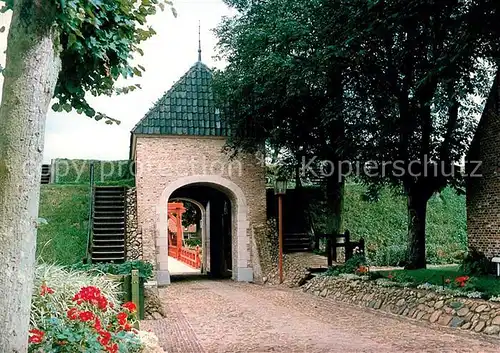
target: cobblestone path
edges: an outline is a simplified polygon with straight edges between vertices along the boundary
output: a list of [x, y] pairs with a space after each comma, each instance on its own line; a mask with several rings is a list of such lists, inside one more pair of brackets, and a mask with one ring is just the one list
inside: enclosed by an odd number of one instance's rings
[[152, 330], [157, 334], [164, 349], [170, 353], [212, 353], [281, 352], [285, 353], [362, 352], [461, 352], [500, 352], [500, 340], [438, 326], [434, 326], [368, 309], [354, 307], [328, 299], [318, 297], [296, 290], [273, 286], [264, 286], [226, 281], [193, 280], [178, 282], [159, 290], [167, 312], [167, 318], [155, 321], [143, 321], [143, 328]]

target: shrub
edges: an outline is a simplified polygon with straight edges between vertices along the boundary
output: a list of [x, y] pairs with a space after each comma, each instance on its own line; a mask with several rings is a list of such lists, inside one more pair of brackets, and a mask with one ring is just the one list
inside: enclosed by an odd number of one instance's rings
[[201, 239], [197, 238], [191, 238], [186, 240], [185, 239], [186, 246], [190, 247], [191, 248], [195, 248], [197, 246], [202, 246], [202, 242]]
[[142, 345], [138, 333], [133, 327], [136, 322], [136, 306], [132, 303], [126, 303], [120, 307], [118, 299], [117, 283], [79, 271], [71, 271], [55, 266], [41, 265], [36, 268], [35, 287], [32, 300], [31, 321], [31, 327], [28, 340], [29, 344], [28, 351], [32, 353], [65, 353], [82, 352], [99, 353], [103, 352], [116, 353], [135, 353], [142, 351]]
[[405, 263], [407, 246], [403, 245], [391, 245], [393, 246], [381, 247], [374, 251], [369, 252], [369, 259], [371, 264], [379, 266], [401, 266]]
[[[366, 196], [367, 190], [366, 186], [348, 181], [345, 188], [344, 211], [342, 216], [344, 229], [348, 229], [351, 233], [353, 240], [365, 239], [368, 259], [372, 265], [388, 266], [404, 265], [405, 254], [407, 245], [407, 207], [405, 197], [388, 188], [382, 188], [376, 198]], [[465, 197], [457, 194], [452, 188], [446, 188], [439, 194], [433, 196], [429, 201], [426, 228], [426, 239], [428, 258], [428, 263], [434, 264], [453, 263], [460, 263], [463, 252], [467, 250], [466, 216]], [[325, 211], [323, 194], [317, 188], [305, 188], [313, 228], [316, 233], [325, 233], [330, 215]]]
[[332, 267], [325, 272], [325, 274], [330, 276], [334, 276], [338, 275], [342, 273], [347, 274], [352, 274], [359, 273], [359, 269], [366, 267], [366, 260], [363, 254], [355, 254], [348, 260], [344, 264], [334, 267]]
[[469, 275], [479, 276], [484, 275], [488, 275], [490, 267], [490, 262], [486, 256], [482, 253], [474, 249], [470, 249], [469, 253], [465, 257], [462, 262], [461, 268], [462, 272], [463, 272]]
[[139, 270], [139, 277], [143, 278], [147, 280], [151, 278], [153, 274], [153, 267], [151, 263], [145, 261], [139, 260], [135, 260], [133, 261], [127, 261], [123, 263], [119, 264], [112, 263], [92, 264], [85, 264], [81, 262], [70, 267], [75, 270], [81, 270], [89, 272], [96, 274], [102, 274], [125, 275], [130, 274], [132, 270]]

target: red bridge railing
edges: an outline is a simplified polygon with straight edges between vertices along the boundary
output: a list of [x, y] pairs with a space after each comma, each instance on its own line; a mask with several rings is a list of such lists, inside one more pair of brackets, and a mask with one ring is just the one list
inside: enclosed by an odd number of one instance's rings
[[168, 256], [175, 258], [180, 261], [191, 267], [197, 269], [201, 269], [201, 261], [200, 250], [199, 245], [194, 249], [183, 247], [179, 249], [175, 246], [169, 245], [168, 252]]

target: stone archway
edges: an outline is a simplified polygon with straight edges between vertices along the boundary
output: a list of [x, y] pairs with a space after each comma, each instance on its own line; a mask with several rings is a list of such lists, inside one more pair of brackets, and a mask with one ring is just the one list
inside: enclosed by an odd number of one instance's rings
[[179, 188], [190, 185], [201, 185], [214, 188], [222, 192], [230, 199], [233, 210], [232, 217], [234, 226], [232, 235], [233, 249], [232, 275], [233, 280], [240, 281], [253, 281], [253, 270], [249, 265], [250, 261], [249, 244], [251, 244], [250, 240], [247, 202], [244, 194], [240, 187], [233, 182], [220, 176], [214, 175], [194, 175], [180, 178], [171, 183], [165, 188], [160, 197], [157, 204], [156, 209], [158, 219], [156, 235], [156, 246], [158, 250], [156, 255], [157, 269], [157, 281], [159, 285], [170, 284], [170, 275], [168, 269], [168, 233], [167, 229], [168, 225], [166, 208], [171, 195]]

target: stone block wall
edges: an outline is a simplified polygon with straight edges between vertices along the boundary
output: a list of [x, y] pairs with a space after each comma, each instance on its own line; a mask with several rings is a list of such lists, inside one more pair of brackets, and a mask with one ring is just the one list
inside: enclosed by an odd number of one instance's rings
[[[496, 78], [489, 98], [467, 157], [468, 165], [467, 171], [469, 175], [473, 172], [483, 175], [481, 177], [469, 176], [467, 183], [467, 222], [469, 241], [469, 247], [474, 248], [484, 253], [489, 257], [500, 256], [500, 114], [500, 96], [499, 73]], [[474, 171], [477, 161], [481, 162], [480, 168]]]
[[126, 250], [126, 261], [137, 260], [141, 260], [143, 256], [142, 254], [143, 246], [142, 239], [142, 235], [138, 227], [137, 220], [137, 201], [136, 188], [128, 188], [126, 194], [126, 209], [125, 213], [126, 217], [126, 232], [125, 236]]
[[336, 300], [374, 309], [436, 324], [493, 335], [500, 338], [500, 304], [477, 299], [456, 298], [427, 291], [408, 288], [390, 287], [384, 287], [372, 282], [344, 278], [323, 276], [315, 278], [303, 286], [303, 290], [319, 296], [332, 298]]
[[[166, 212], [165, 192], [173, 186], [184, 186], [184, 180], [213, 187], [225, 193], [232, 203], [236, 229], [233, 233], [233, 262], [239, 268], [252, 268], [258, 260], [258, 254], [254, 254], [252, 237], [254, 228], [265, 225], [266, 218], [265, 170], [261, 161], [254, 155], [240, 154], [233, 159], [224, 151], [225, 139], [216, 137], [162, 136], [151, 136], [137, 135], [135, 149], [137, 197], [138, 227], [142, 230], [144, 259], [157, 262], [159, 266], [167, 252], [166, 237], [163, 233], [161, 222], [162, 212]], [[245, 243], [236, 250], [235, 245]], [[244, 229], [245, 234], [241, 234], [238, 229]]]

